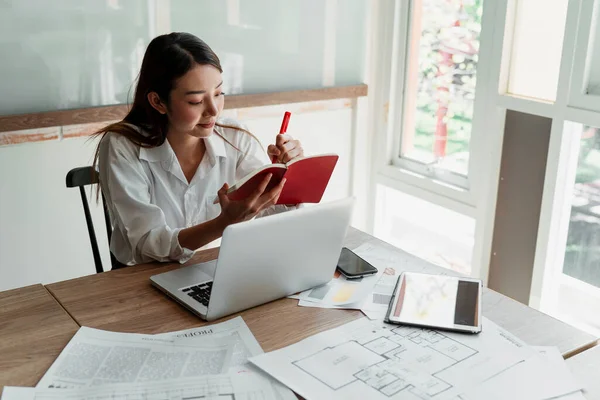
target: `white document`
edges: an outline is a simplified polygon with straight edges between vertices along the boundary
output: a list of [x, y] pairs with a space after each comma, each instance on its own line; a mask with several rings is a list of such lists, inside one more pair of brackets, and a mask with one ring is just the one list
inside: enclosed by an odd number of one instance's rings
[[552, 399], [553, 400], [589, 400], [584, 396], [583, 392], [580, 391], [575, 393], [567, 395]]
[[208, 338], [192, 343], [180, 343], [171, 339], [139, 334], [111, 332], [81, 327], [37, 385], [37, 387], [54, 388], [69, 388], [85, 386], [96, 386], [122, 382], [126, 383], [156, 381], [223, 373], [228, 371], [233, 351], [233, 342], [231, 338]]
[[421, 271], [426, 264], [421, 263], [414, 268], [405, 268], [405, 263], [398, 259], [398, 255], [380, 246], [369, 243], [365, 243], [352, 251], [378, 269], [377, 274], [363, 278], [359, 281], [347, 279], [337, 272], [335, 278], [325, 285], [310, 289], [296, 295], [287, 296], [299, 300], [298, 306], [328, 308], [353, 309], [359, 309], [371, 319], [383, 319], [389, 303], [392, 293], [400, 272], [404, 270]]
[[431, 399], [440, 400], [451, 399], [506, 369], [534, 355], [533, 351], [512, 335], [485, 318], [483, 322], [484, 331], [477, 335], [458, 334], [386, 324], [380, 321], [371, 321], [363, 318], [334, 329], [320, 333], [283, 349], [250, 358], [252, 362], [308, 400], [315, 399]]
[[35, 393], [36, 389], [28, 387], [16, 387], [4, 386], [0, 400], [35, 400]]
[[408, 254], [403, 257], [399, 257], [398, 253], [390, 250], [380, 245], [371, 243], [366, 243], [353, 250], [356, 254], [374, 266], [378, 269], [377, 280], [373, 287], [372, 291], [365, 299], [360, 310], [370, 319], [377, 320], [383, 320], [387, 311], [392, 294], [398, 279], [401, 273], [407, 271], [411, 272], [434, 273], [445, 275], [460, 275], [453, 271], [444, 269], [440, 267], [436, 268], [430, 263]]
[[230, 373], [228, 374], [214, 375], [190, 378], [181, 378], [168, 381], [124, 383], [106, 385], [97, 387], [93, 386], [66, 389], [48, 388], [7, 388], [21, 390], [5, 390], [2, 396], [2, 400], [52, 400], [56, 399], [73, 400], [119, 400], [148, 399], [172, 400], [191, 399], [221, 399], [252, 400], [276, 400], [275, 396], [269, 381], [259, 375], [252, 373], [242, 374]]
[[315, 307], [324, 306], [323, 308], [353, 308], [360, 309], [360, 307], [373, 288], [378, 279], [376, 275], [355, 279], [348, 279], [336, 272], [337, 276], [326, 284], [312, 288], [298, 294], [288, 297], [298, 299], [303, 302], [298, 305], [302, 305], [308, 302], [313, 302]]
[[253, 366], [248, 361], [249, 357], [263, 354], [262, 348], [244, 321], [242, 317], [238, 317], [221, 323], [180, 331], [154, 335], [154, 337], [176, 340], [180, 343], [193, 342], [207, 337], [214, 338], [230, 338], [233, 342], [233, 353], [229, 371], [232, 373], [244, 373], [248, 371], [260, 374], [266, 377], [272, 386], [275, 393], [276, 398], [280, 400], [298, 400], [291, 390]]
[[468, 390], [460, 396], [461, 399], [468, 400], [488, 399], [493, 400], [528, 400], [563, 399], [563, 396], [575, 393], [580, 393], [581, 385], [577, 384], [558, 349], [551, 347], [533, 347], [539, 353], [512, 367], [478, 386]]
[[298, 306], [305, 307], [314, 308], [337, 309], [343, 309], [360, 310], [364, 301], [359, 302], [355, 303], [348, 303], [350, 304], [335, 306], [337, 305], [329, 305], [303, 300], [298, 300]]

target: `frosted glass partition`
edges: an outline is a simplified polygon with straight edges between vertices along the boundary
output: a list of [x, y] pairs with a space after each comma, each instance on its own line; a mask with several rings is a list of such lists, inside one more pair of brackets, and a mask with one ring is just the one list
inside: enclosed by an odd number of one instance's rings
[[510, 69], [507, 92], [514, 95], [555, 102], [562, 52], [568, 0], [518, 0], [515, 5], [515, 15], [513, 31], [512, 48], [510, 56]]
[[224, 69], [225, 91], [229, 94], [246, 94], [362, 84], [365, 60], [367, 0], [117, 0], [1, 0], [0, 8], [0, 115], [29, 113], [127, 103], [147, 44], [156, 35], [172, 31], [187, 31], [204, 39], [220, 56]]

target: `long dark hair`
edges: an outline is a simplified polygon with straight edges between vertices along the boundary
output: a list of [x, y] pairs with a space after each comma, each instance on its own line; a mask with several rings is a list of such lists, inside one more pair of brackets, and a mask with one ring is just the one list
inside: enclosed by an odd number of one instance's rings
[[[109, 125], [96, 132], [93, 136], [103, 136], [110, 131], [124, 136], [136, 145], [143, 147], [156, 147], [162, 145], [166, 139], [168, 126], [168, 116], [160, 113], [152, 107], [147, 98], [148, 93], [156, 92], [164, 103], [168, 104], [170, 94], [176, 80], [193, 68], [195, 64], [210, 65], [222, 72], [222, 68], [218, 57], [206, 43], [192, 34], [180, 32], [176, 32], [155, 37], [148, 45], [142, 63], [135, 92], [133, 103], [130, 110], [123, 120]], [[231, 128], [243, 131], [255, 138], [251, 133], [241, 128], [217, 123], [216, 125], [225, 128]], [[99, 144], [94, 157], [94, 167], [97, 164], [100, 146]], [[223, 138], [228, 143], [233, 146], [229, 141]]]

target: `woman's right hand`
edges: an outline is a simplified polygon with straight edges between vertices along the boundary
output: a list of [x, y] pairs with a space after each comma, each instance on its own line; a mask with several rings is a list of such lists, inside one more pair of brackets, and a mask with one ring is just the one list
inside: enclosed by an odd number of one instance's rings
[[268, 174], [254, 192], [245, 199], [240, 201], [233, 201], [228, 198], [227, 193], [229, 187], [226, 182], [218, 192], [219, 201], [221, 208], [221, 213], [218, 218], [222, 220], [225, 226], [251, 219], [265, 209], [273, 205], [277, 202], [285, 183], [286, 179], [284, 177], [279, 184], [265, 193], [265, 190], [273, 174]]

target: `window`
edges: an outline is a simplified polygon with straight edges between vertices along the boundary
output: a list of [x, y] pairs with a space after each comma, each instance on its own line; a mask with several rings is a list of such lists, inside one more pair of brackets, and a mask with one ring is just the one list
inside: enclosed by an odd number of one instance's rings
[[579, 155], [574, 188], [572, 194], [570, 218], [562, 273], [558, 282], [558, 299], [554, 313], [571, 323], [595, 334], [600, 334], [600, 322], [597, 317], [600, 306], [600, 129], [583, 125], [579, 125], [581, 133]]
[[600, 129], [586, 126], [582, 129], [582, 136], [575, 185], [571, 205], [571, 212], [566, 251], [564, 262], [563, 272], [568, 275], [592, 285], [600, 289]]
[[410, 253], [447, 268], [469, 275], [471, 271], [471, 258], [474, 242], [475, 220], [472, 218], [382, 185], [377, 185], [376, 210], [374, 232], [376, 236]]
[[460, 186], [466, 187], [469, 161], [469, 146], [472, 128], [482, 11], [483, 0], [413, 0], [411, 4], [409, 44], [406, 61], [402, 130], [398, 164], [414, 172]]
[[577, 32], [576, 47], [574, 52], [573, 69], [571, 77], [571, 87], [569, 105], [579, 108], [600, 112], [600, 74], [599, 70], [600, 64], [600, 25], [598, 22], [598, 18], [600, 11], [600, 1], [595, 0], [581, 2], [580, 14], [577, 23]]

